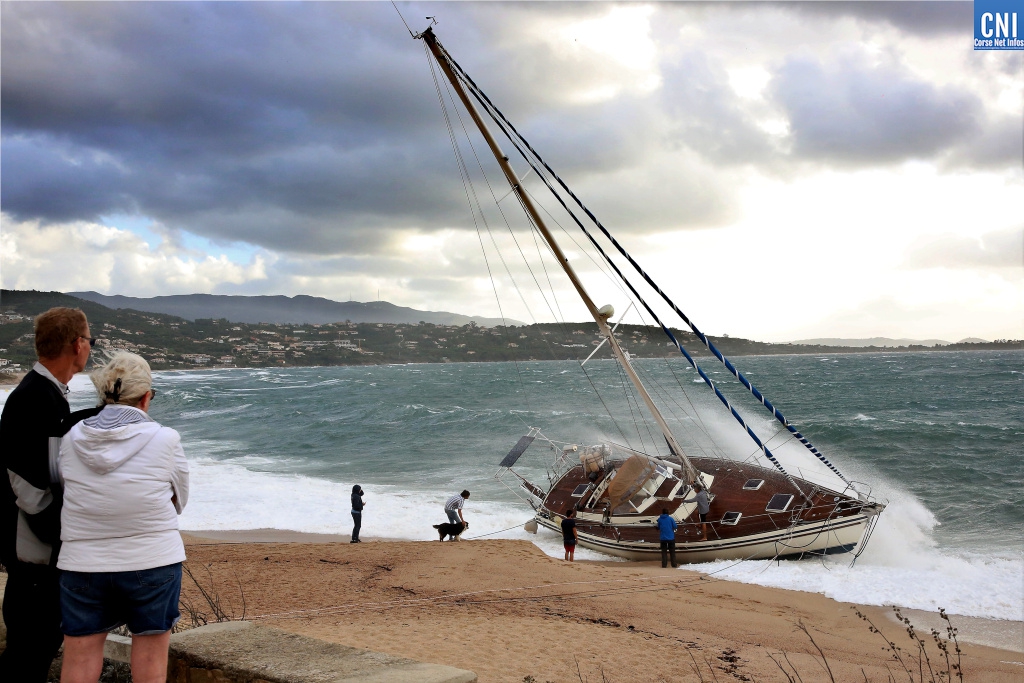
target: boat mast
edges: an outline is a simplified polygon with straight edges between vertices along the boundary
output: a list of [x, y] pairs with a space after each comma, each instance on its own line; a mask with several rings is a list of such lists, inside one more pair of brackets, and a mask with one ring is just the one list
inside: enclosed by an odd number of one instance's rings
[[597, 308], [544, 221], [531, 198], [523, 189], [519, 178], [485, 123], [451, 67], [431, 28], [427, 29], [417, 37], [423, 39], [479, 129], [503, 172], [509, 185], [520, 201], [530, 218], [552, 250], [556, 258], [598, 326], [600, 333], [606, 338], [613, 353], [642, 398], [663, 434], [673, 455], [679, 457], [683, 464], [689, 481], [697, 481], [699, 473], [686, 456], [613, 334], [607, 322], [612, 313], [610, 308]]

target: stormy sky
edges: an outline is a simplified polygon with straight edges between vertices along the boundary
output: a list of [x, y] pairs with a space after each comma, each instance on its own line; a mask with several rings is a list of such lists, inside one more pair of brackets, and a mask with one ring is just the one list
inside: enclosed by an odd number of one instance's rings
[[[435, 16], [439, 39], [533, 145], [704, 331], [771, 340], [814, 337], [1021, 338], [1024, 334], [1023, 53], [972, 51], [972, 3], [652, 3], [398, 3], [405, 20], [418, 32]], [[490, 204], [486, 219], [470, 209], [421, 40], [414, 42], [390, 3], [1, 2], [0, 254], [3, 286], [146, 296], [183, 293], [310, 294], [341, 300], [382, 298], [401, 305], [526, 320], [585, 319], [565, 279], [539, 262], [538, 249], [521, 219], [506, 218]], [[575, 233], [566, 246], [599, 300], [625, 310], [627, 300], [596, 267]], [[487, 151], [477, 137], [460, 143], [480, 199], [504, 195], [493, 163], [479, 177], [474, 154]]]

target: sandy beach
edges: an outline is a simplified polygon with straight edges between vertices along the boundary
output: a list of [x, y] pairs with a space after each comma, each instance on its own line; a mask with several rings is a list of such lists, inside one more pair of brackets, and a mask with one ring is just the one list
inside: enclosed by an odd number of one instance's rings
[[[860, 611], [899, 646], [917, 681], [916, 647], [888, 608], [855, 606], [814, 594], [735, 583], [683, 569], [663, 570], [658, 563], [588, 562], [567, 563], [547, 556], [528, 541], [482, 540], [448, 543], [373, 540], [352, 546], [346, 536], [324, 536], [272, 530], [236, 532], [185, 532], [190, 572], [228, 617], [243, 617], [321, 639], [476, 671], [482, 681], [787, 681], [780, 664], [795, 681], [837, 681], [908, 680], [903, 667], [855, 611]], [[1024, 680], [1024, 645], [1019, 623], [952, 618], [954, 625], [1006, 650], [961, 641], [964, 680], [975, 682]], [[928, 630], [938, 615], [907, 613], [922, 632], [933, 669], [947, 670]], [[185, 577], [183, 597], [208, 618], [214, 612], [194, 582]], [[804, 625], [824, 654], [824, 661], [800, 626]]]

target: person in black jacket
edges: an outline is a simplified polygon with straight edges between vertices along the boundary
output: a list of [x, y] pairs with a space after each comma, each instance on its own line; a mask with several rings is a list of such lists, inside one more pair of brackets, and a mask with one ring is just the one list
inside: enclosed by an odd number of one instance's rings
[[56, 473], [61, 438], [77, 421], [98, 413], [99, 408], [71, 413], [67, 398], [69, 380], [86, 366], [93, 343], [86, 316], [80, 309], [52, 308], [35, 319], [35, 346], [39, 360], [7, 398], [0, 420], [0, 460], [4, 471], [0, 477], [0, 560], [8, 572], [2, 610], [7, 632], [6, 648], [0, 656], [0, 681], [43, 682], [62, 641], [57, 561], [59, 551], [62, 493]]
[[364, 503], [361, 497], [365, 494], [359, 485], [354, 485], [352, 489], [351, 500], [352, 507], [351, 512], [354, 524], [350, 543], [360, 543], [359, 534], [361, 527], [361, 520]]

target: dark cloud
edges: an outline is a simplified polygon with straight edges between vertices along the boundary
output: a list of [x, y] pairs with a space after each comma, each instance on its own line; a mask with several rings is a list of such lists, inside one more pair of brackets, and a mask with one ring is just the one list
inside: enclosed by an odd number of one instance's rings
[[950, 168], [992, 168], [996, 169], [1019, 168], [1024, 164], [1024, 126], [1019, 116], [989, 116], [984, 125], [955, 149], [943, 160], [943, 164]]
[[672, 117], [673, 125], [672, 135], [675, 143], [688, 146], [714, 162], [723, 164], [756, 163], [775, 154], [765, 132], [758, 128], [730, 85], [727, 72], [703, 53], [687, 52], [676, 62], [663, 68], [663, 86], [661, 94], [666, 112]]
[[[411, 40], [389, 3], [7, 3], [1, 4], [2, 211], [16, 219], [61, 222], [118, 214], [144, 214], [173, 232], [184, 230], [223, 242], [241, 241], [289, 253], [371, 255], [393, 247], [402, 231], [472, 226], [421, 43]], [[662, 90], [582, 104], [570, 95], [607, 82], [616, 65], [587, 51], [555, 50], [538, 27], [606, 15], [609, 6], [601, 3], [421, 3], [399, 5], [415, 30], [424, 28], [426, 15], [440, 15], [442, 40], [496, 103], [609, 225], [641, 231], [721, 224], [732, 216], [728, 166], [738, 163], [784, 166], [791, 158], [776, 148], [732, 90], [723, 67], [702, 52], [678, 50], [679, 27], [694, 17], [742, 12], [744, 7], [686, 6], [655, 18], [651, 33], [672, 53], [662, 65]], [[872, 68], [854, 59], [825, 64], [809, 58], [791, 58], [779, 68], [770, 93], [793, 121], [793, 157], [866, 164], [945, 153], [961, 142], [950, 163], [1000, 163], [1000, 139], [979, 133], [979, 103], [961, 91], [933, 86], [892, 65]], [[797, 5], [771, 6], [771, 13], [847, 13], [896, 25], [949, 26], [956, 11], [930, 8], [909, 10], [892, 3]], [[973, 152], [962, 142], [969, 139], [988, 152]]]
[[108, 212], [132, 213], [136, 208], [132, 191], [133, 179], [116, 161], [100, 150], [82, 148], [67, 141], [45, 134], [22, 133], [4, 136], [0, 158], [0, 174], [3, 178], [2, 203], [4, 211], [15, 217], [26, 219], [44, 218], [52, 221], [67, 222]]
[[984, 121], [984, 107], [975, 95], [953, 86], [941, 87], [915, 77], [897, 63], [870, 64], [864, 54], [849, 53], [829, 63], [805, 55], [789, 57], [774, 75], [770, 88], [773, 98], [786, 110], [790, 123], [794, 154], [802, 157], [843, 162], [875, 163], [913, 158], [931, 158], [976, 134]]
[[[303, 252], [373, 250], [387, 245], [391, 228], [431, 229], [469, 223], [463, 190], [444, 131], [422, 45], [411, 40], [390, 5], [382, 3], [79, 3], [39, 5], [4, 3], [2, 44], [3, 210], [17, 219], [92, 220], [105, 214], [140, 212], [174, 229], [186, 229], [218, 240], [243, 241], [279, 250]], [[548, 68], [555, 58], [543, 49], [495, 43], [494, 35], [508, 36], [515, 22], [570, 11], [569, 7], [505, 7], [500, 14], [479, 6], [442, 5], [452, 37], [483, 86], [563, 172], [580, 178], [640, 161], [643, 114], [610, 106], [571, 111], [551, 106], [579, 70]], [[404, 6], [406, 15], [421, 29], [438, 6]]]
[[923, 36], [957, 34], [963, 34], [968, 41], [973, 34], [973, 2], [940, 1], [907, 1], [887, 2], [883, 1], [857, 2], [828, 1], [820, 2], [799, 2], [783, 5], [793, 11], [816, 17], [835, 19], [841, 16], [848, 16], [872, 22], [885, 22], [905, 33]]

